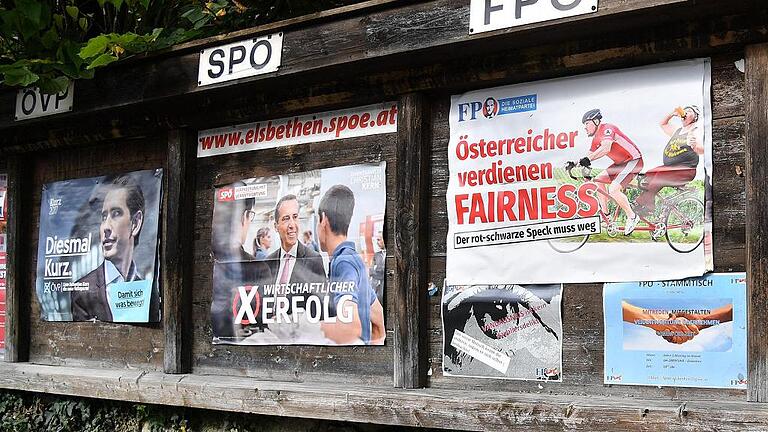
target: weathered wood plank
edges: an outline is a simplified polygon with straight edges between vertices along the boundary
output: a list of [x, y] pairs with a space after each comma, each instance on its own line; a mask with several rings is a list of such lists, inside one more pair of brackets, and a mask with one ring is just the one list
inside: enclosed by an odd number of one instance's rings
[[196, 136], [194, 131], [183, 129], [176, 129], [169, 132], [166, 164], [167, 168], [164, 174], [164, 215], [162, 219], [161, 256], [161, 276], [163, 295], [163, 324], [165, 335], [164, 368], [165, 373], [186, 373], [190, 371], [191, 363], [192, 312], [191, 303], [191, 263], [192, 251], [190, 247], [193, 233], [194, 209], [194, 179]]
[[423, 318], [426, 314], [426, 299], [424, 290], [426, 285], [426, 221], [429, 145], [427, 141], [430, 116], [426, 99], [422, 94], [412, 93], [403, 96], [400, 100], [398, 114], [398, 136], [396, 150], [395, 198], [396, 214], [394, 219], [395, 261], [398, 277], [393, 287], [397, 306], [395, 317], [395, 350], [394, 383], [397, 387], [418, 388], [426, 385], [426, 370], [427, 348], [425, 343], [426, 329]]
[[268, 382], [250, 378], [220, 376], [172, 375], [140, 370], [88, 370], [27, 364], [2, 364], [0, 368], [0, 388], [148, 403], [254, 413], [259, 414], [400, 425], [483, 431], [490, 430], [587, 431], [592, 432], [621, 431], [764, 431], [768, 425], [768, 411], [761, 406], [745, 402], [698, 399], [673, 400], [666, 398], [635, 399], [622, 397], [584, 397], [576, 395], [531, 395], [481, 391], [464, 392], [459, 396], [452, 390], [428, 389], [416, 391], [356, 386], [343, 383], [323, 385]]
[[26, 266], [25, 253], [27, 242], [23, 228], [25, 216], [30, 210], [28, 197], [29, 183], [29, 172], [28, 158], [22, 155], [7, 158], [6, 170], [8, 177], [7, 189], [8, 219], [6, 227], [7, 239], [6, 249], [7, 253], [6, 270], [5, 317], [5, 346], [4, 361], [9, 362], [20, 362], [27, 361], [29, 353], [29, 314], [25, 299], [31, 290], [26, 279]]
[[[687, 26], [668, 25], [675, 19], [731, 14], [748, 9], [751, 0], [733, 0], [726, 5], [716, 0], [698, 0], [694, 6], [692, 0], [603, 0], [599, 12], [565, 19], [538, 23], [476, 35], [468, 35], [469, 4], [446, 0], [434, 0], [429, 2], [419, 2], [372, 13], [363, 18], [352, 17], [295, 30], [285, 34], [282, 66], [277, 72], [201, 88], [197, 86], [198, 52], [169, 56], [150, 57], [114, 67], [92, 80], [85, 80], [78, 84], [76, 112], [64, 114], [59, 118], [70, 118], [102, 110], [164, 100], [184, 95], [197, 94], [210, 97], [240, 84], [261, 82], [260, 89], [271, 87], [289, 87], [300, 77], [312, 80], [314, 75], [332, 79], [340, 72], [349, 76], [351, 71], [374, 67], [387, 68], [427, 64], [432, 61], [461, 58], [463, 53], [470, 52], [485, 55], [502, 44], [508, 49], [530, 47], [533, 39], [537, 44], [554, 43], [570, 49], [575, 38], [601, 35], [608, 31], [616, 31], [636, 37], [637, 32], [627, 30], [656, 25], [687, 30]], [[9, 91], [0, 95], [0, 127], [14, 126], [12, 95]], [[705, 41], [713, 46], [730, 43], [739, 38], [768, 38], [758, 31], [746, 34], [734, 33]], [[579, 53], [566, 59], [574, 65], [596, 62], [591, 54]], [[29, 126], [48, 121], [34, 119], [24, 123]], [[699, 40], [687, 48], [699, 48], [704, 40]], [[420, 52], [419, 57], [413, 58], [413, 52]], [[147, 77], [137, 81], [136, 76]]]
[[[768, 10], [758, 9], [744, 15], [732, 15], [693, 20], [693, 15], [674, 25], [658, 23], [653, 27], [639, 28], [633, 31], [622, 28], [610, 33], [603, 32], [598, 39], [579, 39], [576, 34], [568, 33], [568, 42], [541, 39], [540, 45], [515, 46], [528, 40], [524, 38], [504, 44], [505, 50], [487, 54], [457, 47], [439, 55], [434, 64], [418, 66], [425, 56], [406, 56], [410, 60], [402, 65], [388, 60], [362, 67], [351, 66], [322, 72], [303, 74], [299, 77], [288, 75], [221, 88], [212, 93], [196, 94], [144, 103], [140, 109], [133, 105], [122, 105], [97, 113], [68, 114], [16, 124], [4, 123], [0, 112], [0, 128], [9, 129], [0, 142], [0, 153], [41, 150], [46, 148], [85, 145], [122, 137], [151, 135], [169, 128], [190, 125], [203, 129], [228, 124], [365, 104], [390, 99], [405, 92], [439, 88], [463, 91], [469, 88], [535, 80], [619, 67], [626, 67], [715, 54], [741, 48], [743, 44], [768, 40]], [[105, 75], [95, 80], [103, 80], [91, 91], [83, 90], [77, 98], [83, 108], [95, 97], [100, 103], [107, 97], [119, 105], [122, 95], [142, 93], [144, 89], [135, 87], [149, 85], [132, 78], [144, 72], [123, 65], [110, 69], [109, 74], [126, 73], [123, 81]], [[13, 94], [0, 92], [0, 108], [14, 105]], [[116, 86], [130, 86], [106, 96], [103, 92]], [[78, 87], [89, 86], [96, 82], [87, 81]], [[303, 86], [293, 85], [299, 78]], [[86, 122], [89, 127], [83, 128], [79, 122]]]
[[747, 224], [746, 235], [748, 294], [748, 354], [749, 362], [748, 392], [750, 401], [768, 402], [768, 235], [768, 191], [765, 186], [768, 175], [768, 108], [768, 44], [748, 46], [746, 50], [746, 167], [746, 218], [751, 222]]

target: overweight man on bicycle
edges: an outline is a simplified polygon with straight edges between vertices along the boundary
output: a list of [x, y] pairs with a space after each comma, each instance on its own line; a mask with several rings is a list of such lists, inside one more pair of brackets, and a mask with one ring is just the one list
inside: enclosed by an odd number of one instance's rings
[[623, 190], [637, 175], [643, 168], [642, 154], [636, 145], [617, 127], [611, 124], [602, 122], [602, 115], [599, 109], [592, 109], [583, 115], [582, 120], [588, 136], [592, 138], [590, 153], [579, 161], [579, 165], [586, 167], [591, 167], [591, 162], [606, 156], [612, 160], [613, 164], [593, 179], [601, 186], [607, 195], [601, 193], [598, 194], [602, 212], [607, 215], [609, 213], [607, 196], [611, 197], [625, 213], [627, 217], [623, 235], [628, 235], [632, 233], [640, 219], [639, 215], [633, 210]]
[[[697, 106], [688, 106], [683, 109], [679, 108], [665, 116], [661, 121], [660, 126], [669, 139], [663, 150], [663, 165], [647, 171], [643, 182], [642, 193], [638, 196], [636, 210], [644, 215], [651, 214], [655, 209], [655, 198], [661, 188], [668, 186], [676, 187], [685, 185], [695, 178], [700, 155], [704, 153], [704, 148], [697, 133], [697, 124], [700, 112]], [[673, 117], [679, 117], [681, 122], [680, 128], [669, 123]]]

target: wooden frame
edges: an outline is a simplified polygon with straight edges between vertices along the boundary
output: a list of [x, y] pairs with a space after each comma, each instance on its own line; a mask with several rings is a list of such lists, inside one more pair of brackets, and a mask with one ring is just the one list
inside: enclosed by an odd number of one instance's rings
[[426, 98], [422, 94], [412, 93], [403, 96], [400, 100], [398, 114], [398, 136], [396, 154], [397, 165], [395, 198], [397, 213], [394, 219], [395, 263], [399, 277], [396, 281], [396, 304], [401, 305], [395, 311], [395, 354], [394, 383], [396, 387], [417, 388], [426, 386], [426, 327], [423, 322], [426, 312], [426, 254], [425, 211], [427, 205], [424, 192], [428, 181], [428, 146], [426, 138], [429, 114]]
[[746, 108], [746, 170], [747, 218], [750, 222], [747, 226], [748, 313], [749, 401], [768, 402], [768, 235], [768, 190], [764, 187], [768, 176], [768, 44], [748, 46], [746, 50], [746, 87], [747, 91]]
[[[5, 346], [4, 361], [9, 362], [23, 362], [28, 360], [29, 340], [28, 312], [26, 306], [26, 297], [30, 291], [30, 287], [25, 284], [26, 262], [24, 254], [8, 253], [6, 265], [6, 305]], [[7, 159], [6, 171], [8, 176], [8, 196], [7, 251], [23, 250], [27, 242], [22, 220], [18, 215], [22, 215], [30, 210], [26, 200], [29, 182], [28, 176], [29, 168], [23, 155], [14, 155]]]
[[[153, 363], [141, 370], [125, 370], [108, 363], [97, 365], [0, 364], [0, 388], [266, 414], [445, 428], [575, 430], [765, 430], [768, 416], [762, 406], [746, 403], [744, 391], [610, 387], [594, 378], [602, 367], [601, 330], [565, 325], [564, 338], [583, 338], [567, 347], [578, 371], [561, 384], [445, 379], [439, 369], [439, 298], [426, 298], [427, 281], [440, 285], [444, 276], [445, 227], [433, 222], [444, 216], [448, 165], [444, 157], [449, 95], [469, 89], [698, 56], [721, 56], [715, 91], [715, 185], [716, 265], [720, 271], [743, 271], [745, 249], [751, 299], [749, 401], [768, 401], [767, 249], [761, 232], [768, 230], [768, 195], [759, 187], [768, 173], [766, 151], [766, 45], [747, 46], [747, 84], [732, 65], [747, 44], [768, 42], [768, 10], [751, 11], [754, 2], [737, 0], [725, 8], [720, 1], [705, 0], [694, 5], [683, 0], [605, 0], [601, 14], [468, 36], [464, 26], [468, 5], [445, 0], [418, 3], [394, 1], [367, 2], [374, 8], [361, 23], [362, 10], [349, 10], [338, 21], [321, 17], [287, 39], [286, 66], [277, 73], [201, 90], [190, 84], [197, 66], [195, 54], [199, 47], [231, 39], [217, 38], [116, 67], [81, 88], [74, 113], [15, 124], [2, 115], [0, 126], [9, 136], [0, 146], [2, 158], [15, 151], [35, 154], [98, 143], [121, 143], [161, 136], [166, 167], [162, 243], [164, 309], [162, 370]], [[388, 259], [388, 293], [396, 299], [387, 306], [388, 347], [360, 347], [331, 354], [316, 348], [212, 348], [204, 324], [189, 323], [205, 316], [205, 274], [209, 267], [205, 219], [210, 216], [211, 186], [245, 177], [246, 173], [313, 169], [342, 161], [397, 161], [388, 165], [387, 238], [394, 253]], [[196, 134], [188, 125], [203, 128], [355, 106], [399, 98], [398, 134], [361, 141], [317, 143], [267, 151], [274, 166], [266, 166], [256, 152], [201, 162], [195, 159]], [[9, 362], [27, 360], [26, 335], [30, 312], [25, 310], [29, 268], [25, 254], [12, 254], [9, 269]], [[602, 309], [592, 307], [601, 293], [598, 285], [566, 286], [569, 309], [564, 312], [564, 323], [584, 320], [599, 327]], [[12, 182], [10, 208], [16, 215], [32, 211], [24, 176], [29, 174], [26, 154], [7, 157]], [[12, 245], [27, 244], [27, 230], [10, 225]], [[160, 69], [159, 77], [138, 82], [125, 77]], [[231, 36], [235, 39], [284, 28], [274, 25]], [[10, 107], [10, 92], [0, 93], [0, 108]], [[315, 35], [337, 34], [338, 46]], [[402, 24], [416, 15], [418, 32]], [[746, 189], [741, 175], [746, 153]], [[95, 96], [102, 87], [112, 93]], [[55, 363], [39, 356], [32, 361]], [[307, 86], [291, 85], [300, 78]], [[191, 260], [206, 268], [194, 269]], [[746, 122], [746, 144], [741, 140]], [[284, 23], [292, 30], [298, 23]]]
[[192, 236], [194, 215], [194, 177], [196, 136], [193, 131], [175, 129], [168, 132], [167, 166], [164, 178], [165, 213], [162, 219], [162, 234], [161, 241], [163, 264], [161, 268], [163, 293], [163, 317], [165, 337], [164, 358], [164, 372], [169, 373], [185, 373], [191, 370], [191, 329], [190, 325], [191, 309], [190, 277], [191, 269], [191, 250], [187, 246]]

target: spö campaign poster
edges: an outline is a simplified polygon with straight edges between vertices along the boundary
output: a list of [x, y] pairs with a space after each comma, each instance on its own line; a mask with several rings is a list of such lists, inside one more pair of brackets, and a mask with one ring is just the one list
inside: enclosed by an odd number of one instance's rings
[[40, 213], [36, 289], [43, 321], [81, 321], [92, 320], [143, 323], [160, 321], [160, 299], [158, 249], [158, 227], [161, 197], [162, 169], [156, 169], [47, 183], [43, 186]]
[[456, 376], [529, 380], [562, 381], [562, 330], [561, 311], [562, 285], [509, 285], [447, 286], [444, 291], [442, 300], [443, 342], [443, 373], [447, 376]]
[[705, 205], [711, 170], [710, 61], [700, 59], [480, 90], [452, 97], [448, 151], [450, 175], [447, 197], [449, 228], [447, 239], [447, 281], [451, 285], [627, 281], [674, 279], [701, 275], [711, 267], [710, 208]]
[[214, 259], [213, 290], [211, 313], [214, 344], [265, 345], [382, 345], [385, 338], [383, 305], [386, 251], [383, 236], [385, 205], [385, 162], [377, 164], [356, 165], [242, 180], [215, 190], [212, 229], [212, 248]]
[[704, 277], [670, 281], [622, 283], [606, 284], [604, 290], [605, 332], [605, 383], [662, 386], [730, 388], [747, 389], [746, 312], [746, 276], [743, 272], [742, 273], [708, 274]]

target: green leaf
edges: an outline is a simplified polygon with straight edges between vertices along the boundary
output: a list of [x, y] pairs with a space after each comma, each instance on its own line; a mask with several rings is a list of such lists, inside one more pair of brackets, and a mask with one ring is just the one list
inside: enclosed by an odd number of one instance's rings
[[58, 33], [55, 26], [52, 26], [41, 38], [41, 42], [43, 46], [47, 49], [52, 50], [58, 45], [60, 41]]
[[60, 14], [54, 14], [53, 17], [54, 22], [57, 29], [62, 30], [64, 29], [64, 16]]
[[14, 69], [9, 70], [4, 73], [4, 83], [9, 86], [20, 86], [25, 87], [30, 85], [38, 80], [39, 76], [31, 71], [26, 67]]
[[146, 11], [147, 10], [149, 9], [150, 0], [139, 0], [142, 5]]
[[90, 64], [86, 68], [90, 70], [95, 68], [105, 66], [113, 62], [118, 60], [118, 57], [114, 56], [110, 54], [105, 53], [95, 58], [92, 62], [91, 60]]
[[88, 22], [86, 18], [84, 17], [83, 17], [78, 20], [78, 23], [80, 27], [83, 31], [87, 31], [88, 26]]
[[36, 26], [40, 26], [40, 21], [42, 9], [42, 3], [38, 1], [34, 0], [16, 0], [15, 3], [17, 11], [25, 18], [32, 22]]
[[119, 11], [121, 7], [123, 4], [123, 0], [109, 0], [115, 7], [115, 9]]
[[52, 78], [41, 77], [37, 83], [37, 85], [42, 93], [47, 94], [56, 94], [62, 92], [66, 89], [69, 84], [69, 79], [64, 76], [60, 77]]
[[105, 35], [100, 35], [90, 39], [86, 44], [80, 51], [78, 55], [81, 59], [88, 59], [95, 56], [103, 53], [107, 48], [109, 42], [109, 38]]
[[66, 6], [66, 11], [68, 15], [74, 19], [78, 19], [77, 18], [79, 14], [79, 8], [76, 6]]

